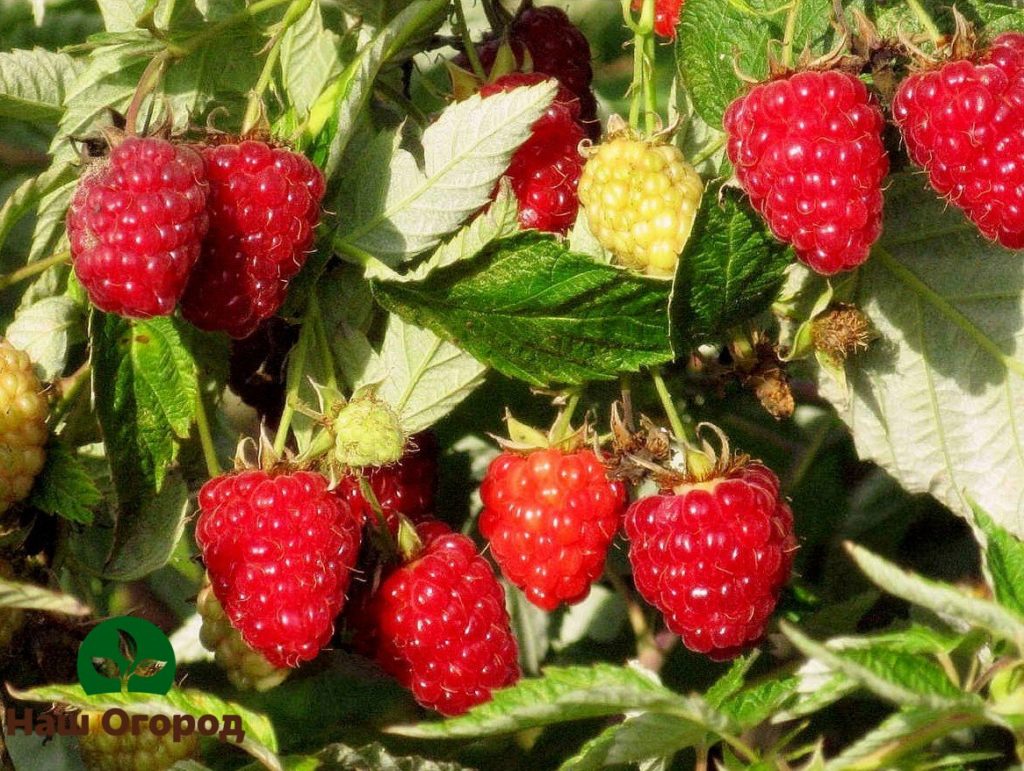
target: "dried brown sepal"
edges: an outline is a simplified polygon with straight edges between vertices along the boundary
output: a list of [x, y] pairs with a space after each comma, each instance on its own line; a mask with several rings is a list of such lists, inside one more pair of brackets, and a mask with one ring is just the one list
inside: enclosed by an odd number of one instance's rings
[[641, 416], [641, 428], [637, 430], [623, 418], [623, 406], [621, 402], [615, 402], [611, 409], [612, 452], [606, 458], [609, 478], [638, 483], [648, 477], [663, 472], [672, 455], [672, 445], [668, 432], [657, 426], [645, 416]]
[[766, 410], [776, 419], [790, 418], [795, 410], [795, 402], [785, 365], [779, 354], [778, 347], [761, 332], [755, 331], [748, 347], [738, 351], [735, 341], [729, 348], [733, 356], [735, 373], [744, 387], [753, 391]]
[[840, 362], [844, 361], [849, 357], [867, 349], [875, 334], [867, 316], [855, 306], [844, 303], [833, 303], [826, 311], [812, 322], [812, 344], [815, 350], [823, 353]]

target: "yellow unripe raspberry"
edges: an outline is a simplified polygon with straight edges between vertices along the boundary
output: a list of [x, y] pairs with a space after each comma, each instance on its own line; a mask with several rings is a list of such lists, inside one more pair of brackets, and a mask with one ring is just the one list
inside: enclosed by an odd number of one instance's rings
[[638, 139], [626, 134], [619, 134], [597, 146], [584, 168], [578, 190], [580, 201], [586, 212], [590, 229], [600, 244], [611, 252], [619, 263], [634, 270], [654, 276], [668, 277], [674, 274], [678, 258], [690, 236], [703, 194], [703, 182], [677, 147], [655, 141]]
[[233, 627], [211, 587], [207, 581], [198, 595], [197, 606], [203, 621], [200, 633], [200, 640], [203, 646], [214, 653], [216, 663], [224, 670], [230, 682], [240, 690], [265, 691], [281, 683], [288, 675], [291, 670], [275, 667], [260, 653], [248, 647], [237, 630]]
[[47, 440], [47, 425], [48, 405], [40, 382], [34, 373], [28, 355], [16, 349], [6, 339], [0, 339], [0, 514], [29, 494], [35, 478], [42, 469], [45, 458], [44, 448]]

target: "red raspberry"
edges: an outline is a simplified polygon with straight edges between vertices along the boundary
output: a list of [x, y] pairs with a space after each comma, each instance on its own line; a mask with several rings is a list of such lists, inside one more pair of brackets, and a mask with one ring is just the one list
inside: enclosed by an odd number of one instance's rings
[[[654, 30], [656, 34], [661, 37], [674, 40], [676, 36], [680, 15], [684, 0], [655, 0], [655, 15]], [[633, 9], [637, 11], [642, 10], [643, 0], [633, 0]]]
[[321, 475], [307, 472], [277, 473], [253, 470], [223, 475], [206, 482], [199, 494], [200, 514], [195, 532], [216, 596], [230, 620], [248, 646], [263, 654], [275, 667], [293, 667], [316, 656], [332, 636], [334, 620], [342, 608], [359, 549], [361, 535], [358, 521], [344, 502], [327, 492], [327, 482]]
[[882, 139], [884, 116], [862, 82], [855, 77], [836, 71], [803, 71], [756, 86], [729, 105], [723, 122], [729, 137], [727, 151], [741, 185], [778, 238], [793, 245], [798, 258], [819, 273], [828, 275], [863, 264], [882, 229], [882, 184], [889, 167]]
[[[601, 132], [597, 119], [597, 104], [590, 87], [593, 77], [590, 46], [585, 36], [570, 20], [564, 11], [555, 7], [545, 6], [525, 8], [508, 28], [506, 38], [515, 55], [518, 67], [523, 67], [527, 60], [524, 54], [528, 50], [532, 72], [555, 77], [581, 100], [579, 119], [590, 138], [596, 140]], [[476, 47], [485, 70], [490, 73], [504, 38], [493, 37], [485, 40]], [[470, 68], [468, 58], [461, 54], [453, 61], [465, 70]]]
[[237, 144], [224, 144], [203, 148], [210, 182], [210, 230], [181, 304], [184, 317], [205, 331], [221, 330], [239, 339], [253, 333], [261, 321], [275, 314], [283, 302], [289, 280], [302, 268], [312, 243], [326, 183], [321, 172], [301, 154], [250, 139]]
[[[507, 173], [519, 203], [519, 221], [522, 227], [563, 234], [575, 223], [579, 207], [577, 188], [584, 163], [577, 146], [586, 136], [577, 122], [580, 114], [580, 100], [561, 85], [554, 101], [542, 117], [534, 124], [531, 137], [518, 149], [512, 159]], [[544, 82], [549, 77], [539, 73], [512, 73], [482, 87], [479, 94], [485, 97]]]
[[513, 684], [520, 676], [517, 647], [505, 607], [503, 591], [487, 562], [478, 554], [471, 539], [453, 532], [437, 521], [417, 525], [417, 530], [426, 547], [414, 560], [390, 573], [370, 602], [362, 625], [365, 637], [375, 649], [375, 658], [382, 668], [411, 690], [419, 704], [453, 716], [490, 699], [492, 691]]
[[902, 82], [893, 101], [892, 114], [902, 133], [911, 159], [927, 171], [932, 187], [948, 201], [963, 210], [984, 236], [1010, 248], [1024, 248], [1024, 109], [1024, 33], [1006, 33], [996, 37], [990, 48], [974, 60], [955, 60], [938, 68], [914, 74]]
[[94, 306], [104, 311], [137, 318], [171, 314], [183, 293], [188, 277], [200, 254], [200, 246], [208, 228], [207, 202], [208, 188], [202, 157], [191, 148], [156, 138], [126, 137], [112, 149], [108, 158], [93, 163], [83, 175], [75, 191], [66, 218], [74, 270]]
[[509, 451], [503, 452], [491, 463], [480, 490], [484, 507], [479, 520], [480, 533], [488, 540], [493, 555], [508, 580], [523, 590], [529, 601], [549, 612], [562, 603], [572, 604], [583, 600], [589, 592], [590, 586], [602, 573], [608, 548], [619, 528], [626, 503], [626, 490], [623, 483], [608, 480], [602, 460], [592, 451], [584, 449], [568, 453], [555, 449], [542, 449], [525, 455]]
[[646, 497], [632, 504], [625, 517], [625, 530], [630, 542], [629, 556], [636, 586], [641, 595], [664, 614], [668, 628], [679, 635], [688, 648], [719, 660], [731, 658], [759, 640], [776, 605], [780, 591], [789, 578], [795, 544], [792, 513], [779, 494], [779, 481], [773, 472], [758, 462], [749, 462], [706, 482], [679, 485], [673, 492]]
[[[365, 468], [364, 472], [384, 515], [390, 522], [395, 520], [395, 515], [402, 514], [413, 522], [419, 522], [433, 513], [438, 477], [438, 445], [436, 437], [432, 432], [423, 432], [410, 438], [407, 451], [399, 462], [386, 466]], [[352, 476], [345, 476], [334, 489], [334, 494], [344, 500], [361, 522], [374, 521], [374, 513], [362, 493], [358, 479]]]

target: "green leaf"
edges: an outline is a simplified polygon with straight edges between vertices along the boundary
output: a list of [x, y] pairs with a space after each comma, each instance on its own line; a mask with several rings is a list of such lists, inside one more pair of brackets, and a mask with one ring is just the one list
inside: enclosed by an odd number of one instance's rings
[[666, 326], [667, 282], [643, 278], [566, 251], [555, 240], [533, 232], [494, 243], [474, 260], [436, 271], [423, 282], [412, 284], [377, 282], [373, 289], [382, 305], [417, 325], [427, 327], [502, 373], [537, 386], [559, 383], [571, 384], [615, 378], [621, 372], [637, 371], [642, 366], [662, 363], [672, 359]]
[[51, 439], [47, 449], [46, 462], [33, 487], [29, 504], [49, 514], [60, 516], [70, 521], [91, 524], [93, 520], [93, 508], [101, 502], [102, 496], [85, 468], [76, 455], [59, 439]]
[[518, 216], [518, 204], [507, 182], [507, 178], [503, 178], [498, 196], [485, 212], [463, 228], [454, 236], [435, 250], [433, 254], [406, 273], [399, 273], [376, 261], [370, 263], [364, 273], [365, 277], [372, 280], [404, 282], [425, 280], [433, 271], [474, 257], [493, 242], [513, 235], [519, 231]]
[[[908, 755], [920, 753], [939, 737], [980, 723], [978, 716], [970, 713], [950, 712], [927, 709], [912, 709], [891, 715], [881, 723], [828, 762], [825, 767], [829, 771], [871, 771], [882, 768], [903, 768], [934, 767], [923, 763], [908, 763]], [[917, 754], [917, 758], [922, 762], [928, 755]]]
[[548, 632], [550, 615], [536, 606], [526, 598], [523, 592], [503, 580], [503, 586], [513, 634], [518, 643], [520, 667], [526, 676], [537, 676], [550, 646], [550, 640]]
[[847, 544], [847, 549], [854, 560], [867, 577], [885, 591], [940, 614], [986, 629], [998, 638], [1011, 642], [1020, 650], [1024, 650], [1024, 622], [1013, 613], [991, 602], [965, 594], [952, 586], [923, 578], [913, 573], [906, 571], [857, 545]]
[[796, 695], [799, 682], [798, 677], [784, 677], [780, 679], [767, 680], [744, 689], [728, 697], [719, 707], [720, 711], [744, 729], [756, 727], [776, 714]]
[[892, 177], [886, 195], [886, 229], [870, 260], [860, 269], [851, 300], [868, 315], [878, 336], [869, 349], [846, 364], [849, 393], [821, 377], [820, 390], [835, 406], [852, 431], [860, 456], [881, 465], [912, 493], [930, 493], [958, 513], [969, 517], [971, 498], [998, 524], [1018, 536], [1024, 536], [1024, 451], [1020, 416], [1024, 414], [1024, 271], [1019, 251], [1006, 251], [980, 237], [974, 225], [924, 187], [923, 178], [917, 173]]
[[755, 650], [751, 654], [737, 658], [725, 673], [708, 688], [704, 695], [705, 700], [713, 707], [720, 708], [723, 702], [738, 692], [743, 686], [747, 673], [759, 656], [759, 652]]
[[952, 684], [943, 671], [934, 661], [924, 657], [883, 648], [844, 650], [835, 650], [815, 642], [784, 621], [781, 629], [802, 653], [821, 662], [831, 669], [841, 672], [878, 696], [902, 707], [912, 706], [933, 709], [968, 709], [983, 706], [976, 694], [965, 694]]
[[198, 394], [197, 376], [194, 364], [181, 336], [171, 319], [162, 317], [141, 321], [134, 321], [96, 312], [92, 325], [94, 395], [97, 415], [102, 429], [113, 476], [122, 508], [136, 508], [160, 489], [168, 469], [177, 456], [179, 447], [175, 437], [187, 438], [194, 417]]
[[[726, 106], [747, 87], [736, 70], [759, 81], [768, 73], [768, 53], [770, 41], [783, 41], [789, 4], [775, 0], [687, 0], [683, 8], [676, 47], [678, 72], [690, 94], [697, 112], [712, 127], [719, 128]], [[830, 23], [832, 5], [827, 0], [804, 0], [798, 6], [793, 31], [794, 50], [801, 51], [806, 46], [814, 53], [824, 54], [832, 47], [834, 35]]]
[[325, 29], [319, 2], [311, 2], [305, 12], [285, 33], [281, 41], [280, 55], [283, 85], [291, 107], [295, 109], [301, 120], [305, 118], [313, 104], [330, 81], [338, 76], [342, 68], [338, 51], [341, 39], [334, 33]]
[[664, 757], [670, 758], [680, 750], [698, 744], [706, 737], [707, 731], [702, 725], [681, 718], [675, 715], [645, 713], [625, 720], [621, 723], [609, 727], [589, 742], [573, 757], [564, 762], [560, 767], [560, 771], [596, 771], [605, 767], [638, 763], [648, 759]]
[[38, 374], [45, 380], [52, 380], [60, 376], [66, 365], [69, 346], [82, 341], [85, 318], [85, 310], [69, 296], [56, 296], [43, 299], [29, 306], [20, 308], [6, 332], [6, 337], [15, 347], [28, 353]]
[[0, 208], [0, 248], [2, 248], [8, 236], [18, 222], [40, 204], [44, 197], [69, 181], [74, 176], [71, 167], [66, 164], [56, 164], [40, 175], [28, 179], [21, 183], [18, 188], [7, 197]]
[[[444, 20], [449, 4], [449, 0], [417, 0], [406, 7], [359, 50], [358, 54], [337, 79], [326, 88], [312, 108], [307, 133], [320, 143], [324, 134], [329, 135], [328, 148], [314, 153], [314, 158], [330, 181], [334, 178], [341, 165], [350, 141], [364, 116], [364, 109], [370, 97], [374, 83], [386, 63], [401, 54], [410, 41], [436, 30]], [[381, 167], [377, 167], [372, 173], [379, 176]]]
[[465, 715], [438, 722], [390, 728], [391, 733], [420, 738], [472, 738], [504, 734], [568, 721], [624, 714], [633, 710], [655, 711], [706, 724], [709, 730], [721, 731], [730, 729], [728, 721], [715, 713], [700, 699], [676, 694], [654, 681], [650, 675], [632, 668], [598, 664], [589, 667], [547, 667], [541, 678], [522, 680], [512, 687], [495, 692], [492, 701], [475, 708]]
[[397, 144], [396, 135], [382, 133], [353, 165], [342, 185], [338, 206], [340, 226], [334, 242], [337, 251], [366, 260], [360, 255], [369, 255], [391, 266], [432, 248], [488, 203], [498, 179], [506, 172], [512, 154], [530, 134], [531, 127], [550, 104], [556, 85], [547, 82], [482, 99], [477, 95], [449, 107], [424, 132], [422, 139], [422, 159]]
[[83, 710], [98, 711], [119, 708], [131, 714], [172, 716], [183, 714], [199, 717], [213, 714], [222, 720], [225, 715], [239, 715], [246, 736], [239, 746], [266, 766], [268, 770], [281, 771], [282, 767], [276, 755], [278, 745], [272, 724], [265, 716], [251, 711], [234, 702], [225, 701], [213, 695], [193, 689], [174, 688], [165, 696], [140, 693], [118, 693], [87, 696], [79, 685], [46, 685], [21, 691], [8, 687], [13, 697], [27, 701], [64, 703]]
[[997, 525], [979, 506], [973, 505], [973, 513], [975, 522], [984, 535], [984, 542], [983, 554], [986, 568], [995, 597], [1001, 605], [1024, 617], [1024, 542]]
[[85, 67], [82, 63], [68, 55], [37, 48], [30, 50], [17, 50], [0, 53], [0, 117], [36, 122], [56, 123], [62, 117], [65, 94], [70, 84]]
[[171, 473], [159, 493], [148, 497], [132, 512], [121, 511], [117, 517], [113, 535], [113, 540], [102, 574], [110, 580], [125, 581], [137, 580], [153, 572], [167, 563], [183, 533], [190, 509], [190, 498], [185, 484], [178, 473]]
[[454, 762], [437, 761], [415, 756], [396, 756], [389, 753], [385, 747], [378, 743], [373, 743], [357, 749], [340, 744], [332, 744], [315, 755], [318, 764], [314, 767], [320, 771], [364, 771], [369, 768], [378, 771], [469, 771], [463, 766]]
[[77, 616], [87, 616], [92, 612], [90, 608], [73, 596], [32, 584], [14, 581], [0, 577], [0, 607], [42, 611]]
[[616, 639], [628, 621], [628, 613], [621, 595], [600, 585], [594, 585], [584, 600], [568, 607], [561, 619], [555, 644], [556, 649], [562, 649], [586, 639], [601, 643], [609, 643]]
[[414, 433], [428, 428], [450, 412], [482, 383], [486, 367], [471, 356], [428, 330], [405, 322], [402, 318], [392, 315], [389, 319], [378, 361], [378, 367], [366, 373], [359, 383], [356, 390], [371, 387], [377, 395], [395, 408], [404, 431]]
[[785, 271], [791, 262], [790, 250], [770, 235], [757, 215], [746, 205], [730, 195], [719, 200], [714, 190], [709, 190], [705, 195], [690, 239], [678, 263], [670, 307], [673, 335], [677, 351], [703, 343], [727, 329], [767, 309], [781, 288]]

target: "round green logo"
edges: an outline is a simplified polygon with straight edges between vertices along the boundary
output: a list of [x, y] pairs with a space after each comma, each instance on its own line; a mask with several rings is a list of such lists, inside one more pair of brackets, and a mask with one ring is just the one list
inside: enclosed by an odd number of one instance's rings
[[91, 695], [122, 692], [135, 692], [165, 695], [174, 684], [175, 658], [172, 646], [164, 633], [151, 622], [133, 616], [123, 616], [105, 620], [94, 628], [81, 643], [77, 659], [77, 670], [79, 681], [85, 693]]

